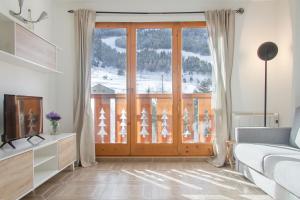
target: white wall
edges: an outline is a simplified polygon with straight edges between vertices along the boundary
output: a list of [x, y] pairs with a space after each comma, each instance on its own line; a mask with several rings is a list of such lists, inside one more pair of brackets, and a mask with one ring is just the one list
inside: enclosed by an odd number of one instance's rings
[[293, 78], [294, 82], [293, 81], [294, 85], [295, 102], [295, 106], [300, 106], [300, 59], [300, 36], [299, 38], [300, 32], [300, 1], [298, 0], [290, 0], [291, 4], [292, 15], [293, 35], [294, 44], [293, 48], [294, 52], [294, 62], [293, 66], [294, 66]]
[[292, 36], [289, 6], [288, 1], [278, 0], [279, 1], [256, 2], [252, 2], [246, 10], [246, 14], [237, 22], [237, 27], [236, 50], [232, 84], [233, 92], [233, 110], [245, 112], [262, 112], [264, 104], [264, 62], [257, 57], [257, 49], [262, 42], [269, 41], [274, 41], [278, 46], [279, 52], [276, 58], [268, 63], [268, 112], [280, 112], [280, 126], [288, 126], [291, 124], [292, 98], [292, 61], [293, 57], [292, 46]]
[[[269, 63], [269, 91], [268, 112], [279, 112], [281, 117], [281, 126], [287, 126], [291, 124], [292, 96], [293, 98], [292, 81], [292, 64], [293, 54], [291, 50], [292, 40], [292, 36], [290, 14], [288, 1], [282, 0], [263, 0], [265, 1], [235, 0], [187, 0], [183, 1], [179, 0], [126, 0], [70, 1], [65, 1], [57, 0], [55, 8], [55, 27], [54, 38], [56, 42], [60, 44], [64, 51], [63, 71], [65, 75], [58, 77], [59, 88], [58, 95], [63, 97], [58, 103], [58, 110], [62, 113], [66, 123], [62, 124], [62, 128], [66, 131], [71, 131], [73, 126], [72, 124], [73, 108], [72, 106], [74, 62], [74, 42], [73, 15], [66, 12], [68, 9], [87, 8], [97, 10], [122, 11], [187, 11], [243, 7], [246, 11], [244, 15], [237, 15], [236, 30], [236, 50], [232, 83], [233, 93], [233, 112], [263, 112], [264, 76], [264, 63], [260, 61], [256, 54], [258, 46], [263, 42], [268, 41], [273, 41], [277, 43], [279, 47], [279, 53], [277, 57]], [[200, 15], [153, 16], [138, 16], [102, 15], [97, 17], [97, 21], [196, 21], [204, 17]]]
[[[3, 127], [3, 94], [16, 94], [23, 95], [42, 96], [44, 101], [44, 114], [50, 111], [56, 109], [56, 90], [55, 75], [36, 71], [18, 66], [11, 65], [0, 61], [0, 125], [0, 129], [4, 128]], [[24, 0], [24, 11], [27, 11], [28, 8], [32, 9], [33, 18], [35, 19], [41, 12], [45, 10], [49, 14], [49, 18], [39, 23], [35, 27], [35, 32], [51, 41], [52, 37], [52, 0]], [[18, 0], [0, 0], [0, 12], [5, 15], [9, 17], [8, 10], [18, 10]], [[44, 131], [48, 131], [49, 127], [48, 122], [44, 119]], [[26, 12], [25, 16], [27, 16], [27, 12]]]

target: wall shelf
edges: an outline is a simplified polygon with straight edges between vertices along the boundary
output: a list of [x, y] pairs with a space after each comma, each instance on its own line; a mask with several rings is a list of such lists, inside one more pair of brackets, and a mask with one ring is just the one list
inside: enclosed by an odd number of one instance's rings
[[59, 71], [45, 66], [39, 64], [28, 60], [0, 50], [0, 61], [15, 65], [19, 67], [22, 67], [31, 69], [42, 72], [46, 72], [62, 74], [63, 73]]
[[44, 38], [38, 35], [20, 24], [0, 13], [0, 61], [1, 61], [21, 67], [47, 73], [61, 73], [58, 69], [58, 61], [60, 56], [59, 53], [60, 49], [55, 45]]

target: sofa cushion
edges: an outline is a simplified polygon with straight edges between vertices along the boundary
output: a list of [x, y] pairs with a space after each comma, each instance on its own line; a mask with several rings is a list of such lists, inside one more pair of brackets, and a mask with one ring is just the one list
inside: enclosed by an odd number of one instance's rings
[[276, 165], [274, 169], [274, 179], [276, 183], [277, 183], [295, 195], [300, 198], [300, 169], [300, 161], [291, 161], [285, 160], [287, 161], [282, 161], [277, 164]]
[[290, 143], [292, 146], [300, 148], [300, 140], [299, 142], [300, 138], [300, 107], [298, 107], [295, 112], [294, 120], [293, 125], [291, 132], [290, 139]]
[[293, 161], [300, 162], [300, 153], [299, 155], [295, 154], [296, 155], [269, 155], [265, 157], [263, 165], [264, 173], [264, 175], [271, 179], [274, 179], [274, 170], [278, 163], [285, 161]]
[[241, 162], [255, 170], [261, 173], [264, 173], [264, 167], [263, 165], [265, 157], [271, 155], [281, 155], [283, 154], [300, 155], [300, 151], [299, 149], [288, 146], [282, 145], [260, 144], [259, 144], [240, 143], [235, 146], [234, 153], [236, 158]]

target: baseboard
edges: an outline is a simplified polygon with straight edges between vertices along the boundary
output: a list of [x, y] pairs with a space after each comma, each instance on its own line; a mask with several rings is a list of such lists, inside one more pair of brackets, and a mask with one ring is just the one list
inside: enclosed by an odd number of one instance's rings
[[104, 157], [98, 157], [95, 159], [99, 162], [105, 162], [103, 161], [110, 162], [126, 162], [130, 161], [141, 162], [203, 162], [207, 161], [208, 158], [211, 158], [209, 157], [150, 157], [132, 156], [119, 157], [117, 156], [106, 156]]

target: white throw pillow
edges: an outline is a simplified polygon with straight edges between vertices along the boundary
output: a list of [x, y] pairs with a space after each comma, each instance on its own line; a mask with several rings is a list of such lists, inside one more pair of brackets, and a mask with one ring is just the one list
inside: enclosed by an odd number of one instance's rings
[[295, 141], [296, 145], [300, 148], [300, 129], [299, 127], [298, 131]]

